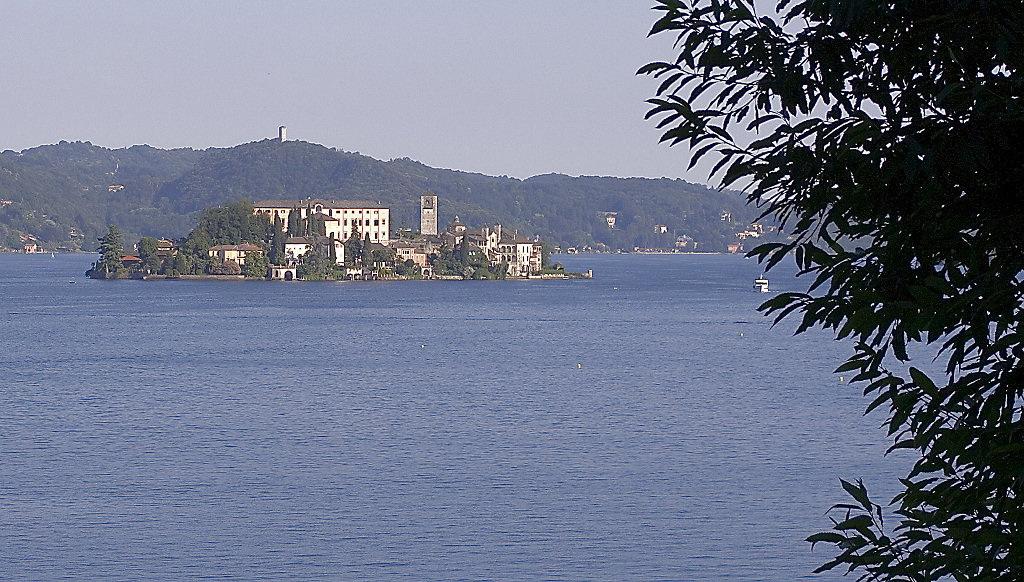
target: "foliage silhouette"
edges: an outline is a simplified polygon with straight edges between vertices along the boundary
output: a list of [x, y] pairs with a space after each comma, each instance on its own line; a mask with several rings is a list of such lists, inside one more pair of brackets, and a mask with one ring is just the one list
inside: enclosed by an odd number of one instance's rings
[[[1024, 182], [1024, 40], [1024, 5], [1020, 2], [935, 2], [781, 1], [776, 14], [758, 15], [753, 2], [738, 0], [659, 0], [660, 15], [651, 33], [675, 35], [676, 58], [643, 66], [639, 72], [662, 80], [648, 116], [659, 120], [664, 142], [689, 146], [691, 166], [704, 156], [718, 157], [711, 173], [724, 188], [734, 184], [747, 192], [749, 202], [787, 226], [794, 240], [763, 245], [751, 252], [770, 268], [792, 253], [802, 274], [813, 277], [807, 292], [778, 294], [761, 307], [776, 320], [799, 317], [798, 332], [821, 326], [855, 342], [854, 353], [837, 371], [850, 372], [873, 400], [867, 409], [887, 408], [892, 448], [914, 450], [919, 457], [889, 508], [898, 517], [894, 526], [883, 522], [883, 512], [862, 483], [841, 482], [854, 502], [835, 506], [834, 528], [808, 539], [834, 545], [837, 554], [819, 569], [845, 568], [867, 580], [1024, 580], [1024, 423], [1022, 419], [1024, 256], [1021, 186]], [[912, 353], [938, 357], [945, 371], [930, 374], [910, 362]]]

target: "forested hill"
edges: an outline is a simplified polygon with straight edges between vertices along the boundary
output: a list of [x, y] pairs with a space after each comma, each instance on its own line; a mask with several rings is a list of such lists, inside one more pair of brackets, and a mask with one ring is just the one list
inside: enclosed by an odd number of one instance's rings
[[[23, 235], [32, 235], [47, 245], [91, 249], [108, 224], [117, 224], [132, 235], [181, 236], [193, 226], [198, 210], [236, 199], [328, 197], [369, 199], [391, 205], [394, 226], [417, 227], [419, 196], [429, 190], [440, 196], [440, 220], [446, 224], [457, 213], [465, 224], [499, 223], [558, 243], [571, 245], [604, 244], [612, 248], [670, 246], [676, 235], [685, 234], [703, 243], [704, 250], [722, 250], [737, 230], [756, 216], [739, 194], [716, 191], [680, 180], [542, 175], [524, 180], [433, 168], [406, 158], [385, 161], [304, 142], [265, 140], [228, 148], [162, 150], [144, 145], [112, 150], [81, 141], [0, 153], [0, 246], [19, 249]], [[616, 230], [609, 229], [603, 213], [618, 212]], [[723, 210], [732, 213], [733, 224], [720, 220]], [[654, 224], [667, 225], [668, 233], [656, 233]]]

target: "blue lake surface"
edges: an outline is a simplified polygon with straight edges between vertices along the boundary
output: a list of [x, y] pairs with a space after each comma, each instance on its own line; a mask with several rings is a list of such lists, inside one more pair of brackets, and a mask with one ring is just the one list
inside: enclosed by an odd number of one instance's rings
[[[862, 477], [879, 500], [892, 493], [902, 463], [882, 456], [887, 444], [879, 416], [862, 417], [867, 400], [831, 372], [850, 348], [821, 332], [792, 337], [790, 325], [773, 328], [754, 308], [768, 296], [752, 291], [758, 265], [735, 256], [561, 256], [570, 269], [595, 269], [593, 281], [344, 283], [102, 282], [83, 278], [92, 255], [0, 256], [0, 559], [0, 579], [497, 580], [835, 580], [841, 576], [809, 574], [832, 554], [823, 546], [812, 552], [804, 537], [827, 527], [826, 508], [845, 499], [837, 479]], [[772, 274], [773, 291], [799, 287], [790, 277]]]

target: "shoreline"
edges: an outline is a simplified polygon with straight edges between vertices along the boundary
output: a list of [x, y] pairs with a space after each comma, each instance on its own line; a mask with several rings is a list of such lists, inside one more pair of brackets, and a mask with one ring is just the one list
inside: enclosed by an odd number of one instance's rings
[[[591, 251], [571, 253], [552, 253], [553, 256], [610, 255], [716, 255], [739, 254], [720, 251], [677, 251], [667, 250], [659, 251], [655, 250], [633, 251], [623, 251]], [[71, 251], [61, 251], [57, 250], [28, 253], [19, 250], [7, 249], [1, 249], [0, 254], [9, 255], [23, 255], [27, 256], [52, 254], [59, 255], [80, 255], [85, 254], [92, 255], [96, 252], [83, 250]]]
[[457, 277], [411, 278], [400, 277], [381, 277], [369, 279], [333, 279], [311, 280], [296, 279], [292, 280], [246, 277], [242, 275], [184, 275], [173, 277], [162, 275], [149, 275], [119, 279], [94, 279], [88, 276], [84, 278], [100, 281], [209, 281], [236, 282], [289, 283], [295, 282], [310, 283], [348, 283], [385, 282], [410, 282], [414, 281], [431, 282], [468, 281], [493, 282], [590, 280], [594, 279], [592, 271], [580, 273], [574, 272], [562, 274], [544, 274], [527, 277], [510, 277], [503, 279], [477, 279]]

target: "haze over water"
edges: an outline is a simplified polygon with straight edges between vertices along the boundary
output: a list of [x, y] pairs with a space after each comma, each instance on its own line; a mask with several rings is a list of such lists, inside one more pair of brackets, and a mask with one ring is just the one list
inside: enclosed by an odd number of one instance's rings
[[[81, 277], [93, 256], [0, 256], [0, 366], [7, 381], [0, 393], [0, 574], [3, 580], [86, 579], [427, 579], [748, 580], [839, 579], [808, 574], [828, 557], [827, 550], [812, 553], [802, 538], [829, 525], [823, 511], [844, 498], [837, 479], [862, 477], [880, 500], [893, 490], [898, 462], [880, 459], [886, 444], [879, 417], [861, 417], [866, 399], [831, 373], [849, 348], [818, 332], [792, 338], [788, 327], [772, 329], [754, 308], [767, 297], [750, 289], [759, 267], [734, 256], [562, 256], [569, 269], [595, 269], [594, 281], [343, 283], [102, 282]], [[797, 285], [773, 273], [773, 292]]]

